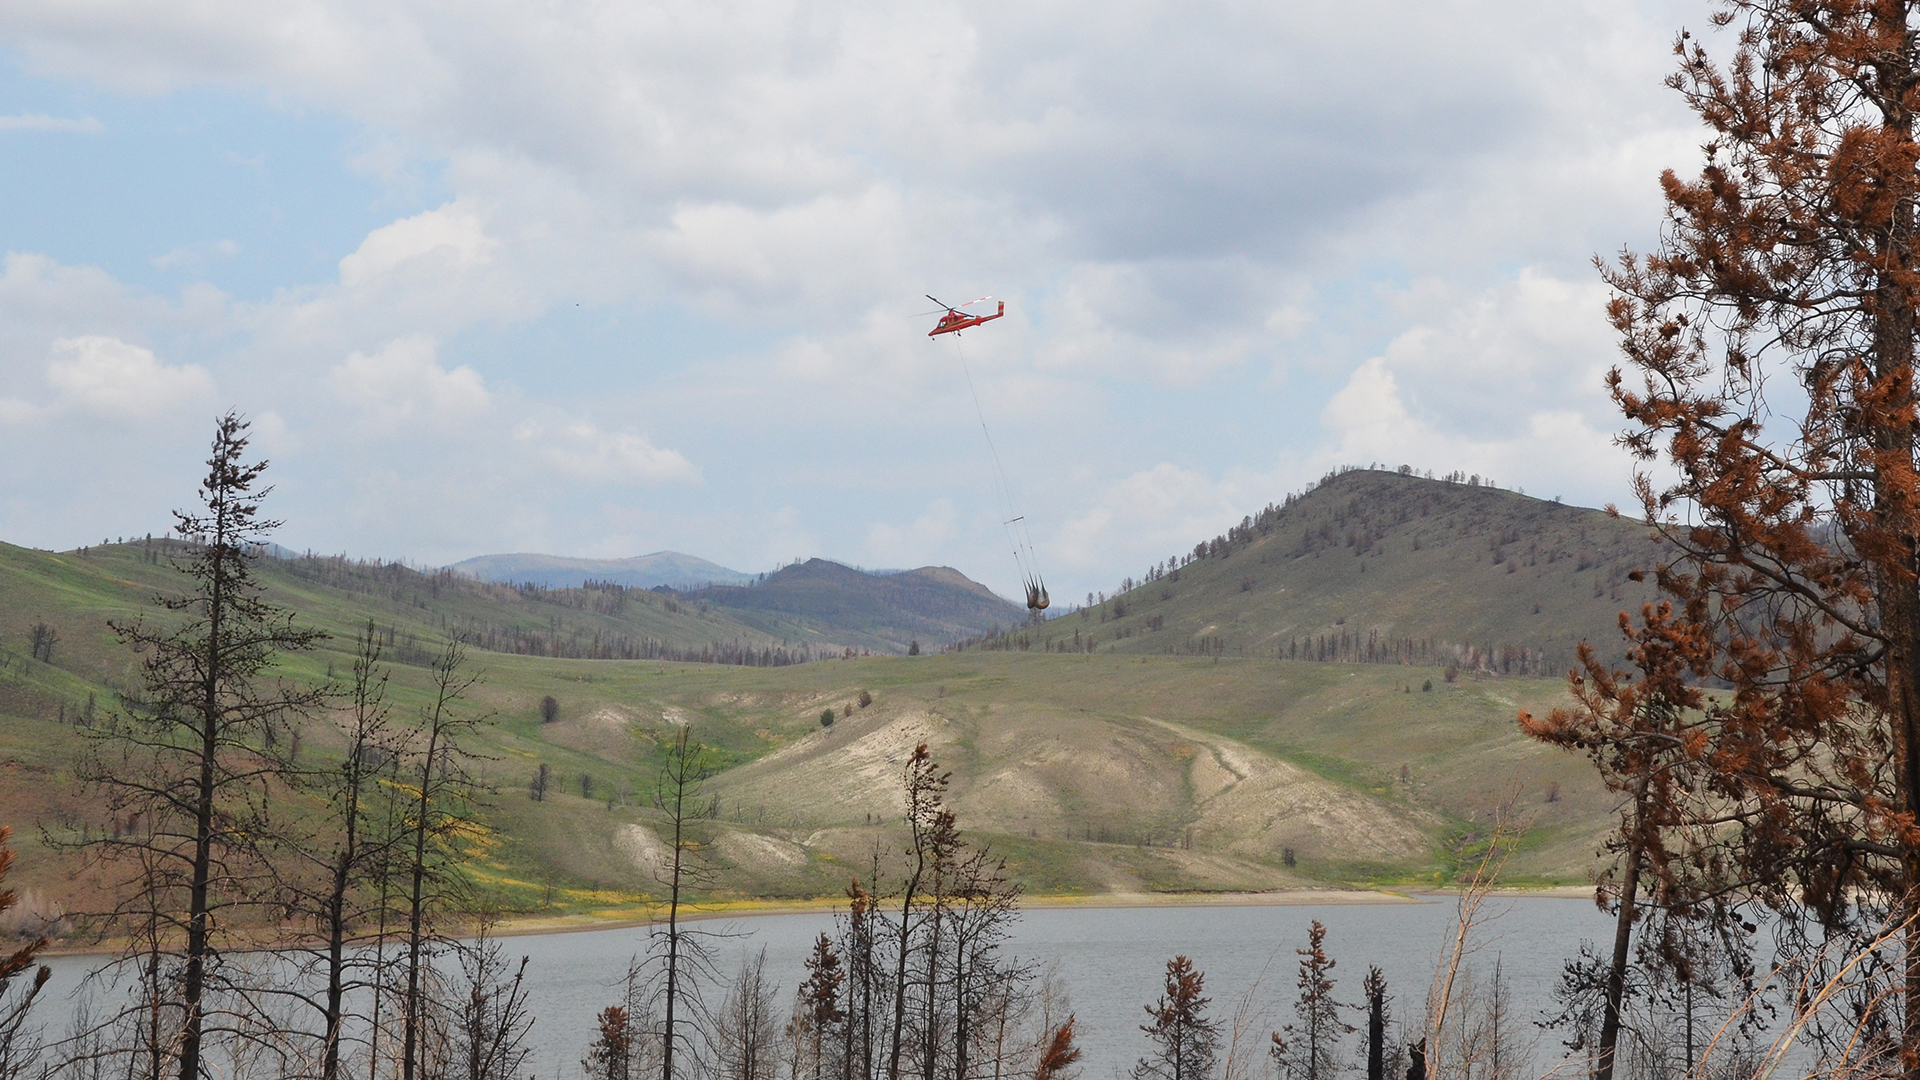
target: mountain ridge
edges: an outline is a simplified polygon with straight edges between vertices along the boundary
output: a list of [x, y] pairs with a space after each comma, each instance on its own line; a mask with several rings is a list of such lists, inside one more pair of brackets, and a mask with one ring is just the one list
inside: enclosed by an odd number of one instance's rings
[[989, 648], [1435, 663], [1505, 674], [1558, 675], [1573, 665], [1578, 643], [1588, 641], [1606, 659], [1624, 655], [1617, 618], [1658, 597], [1652, 581], [1633, 581], [1632, 571], [1650, 569], [1673, 552], [1644, 522], [1500, 489], [1383, 470], [1354, 470], [1332, 475], [1306, 492], [1247, 517], [1226, 532], [1122, 585], [1120, 592], [1086, 607], [981, 643]]
[[484, 581], [501, 584], [533, 584], [551, 588], [580, 588], [590, 581], [640, 588], [667, 587], [677, 589], [715, 584], [746, 585], [756, 577], [695, 556], [666, 549], [644, 555], [612, 559], [593, 559], [523, 552], [477, 556], [448, 565], [447, 569]]

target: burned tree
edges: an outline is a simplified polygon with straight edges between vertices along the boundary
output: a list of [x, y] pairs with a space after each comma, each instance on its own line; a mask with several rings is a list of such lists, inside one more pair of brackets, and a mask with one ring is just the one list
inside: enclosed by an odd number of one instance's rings
[[1156, 1003], [1145, 1007], [1150, 1021], [1140, 1027], [1153, 1044], [1151, 1051], [1139, 1059], [1130, 1074], [1133, 1080], [1211, 1080], [1218, 1055], [1218, 1024], [1206, 1015], [1211, 999], [1204, 995], [1204, 974], [1195, 969], [1187, 956], [1177, 956], [1167, 962], [1164, 993]]
[[127, 870], [117, 893], [123, 897], [104, 924], [133, 943], [124, 960], [177, 970], [177, 997], [156, 1004], [155, 1015], [170, 1014], [172, 1056], [181, 1080], [199, 1080], [210, 1019], [209, 998], [224, 990], [223, 939], [240, 922], [239, 911], [264, 900], [268, 879], [258, 843], [272, 833], [265, 811], [277, 763], [264, 750], [268, 730], [319, 704], [323, 691], [267, 678], [280, 653], [310, 648], [325, 635], [295, 625], [291, 613], [269, 602], [254, 572], [255, 555], [277, 523], [261, 517], [265, 462], [246, 463], [247, 423], [231, 412], [218, 421], [196, 511], [174, 513], [179, 532], [192, 540], [178, 563], [186, 585], [184, 593], [157, 598], [165, 618], [113, 624], [119, 640], [141, 656], [142, 693], [104, 726], [86, 730], [90, 748], [78, 774], [116, 820], [138, 818], [142, 828], [88, 838], [83, 847], [94, 862]]
[[465, 668], [465, 648], [457, 638], [449, 641], [433, 662], [431, 696], [408, 738], [402, 770], [406, 829], [398, 841], [398, 871], [405, 880], [404, 982], [400, 1002], [402, 1030], [402, 1080], [412, 1080], [421, 1073], [422, 1055], [434, 1004], [430, 996], [433, 975], [429, 953], [437, 936], [437, 919], [456, 902], [463, 882], [459, 868], [465, 854], [460, 845], [462, 835], [472, 828], [481, 788], [468, 768], [471, 759], [466, 743], [479, 721], [465, 711], [464, 700], [479, 680]]
[[[1636, 642], [1673, 648], [1694, 678], [1726, 687], [1702, 701], [1682, 754], [1696, 800], [1686, 819], [1718, 826], [1677, 843], [1683, 864], [1771, 907], [1787, 924], [1870, 938], [1876, 923], [1906, 926], [1895, 1068], [1920, 1078], [1920, 696], [1920, 356], [1920, 37], [1908, 2], [1730, 0], [1717, 5], [1714, 26], [1731, 29], [1731, 57], [1718, 64], [1701, 39], [1682, 33], [1670, 83], [1708, 128], [1698, 177], [1661, 176], [1667, 218], [1658, 249], [1602, 267], [1614, 294], [1607, 309], [1627, 362], [1608, 382], [1629, 426], [1621, 441], [1643, 461], [1664, 461], [1635, 480], [1645, 519], [1673, 545], [1674, 558], [1653, 569], [1675, 612], [1632, 631]], [[1670, 885], [1665, 866], [1648, 866], [1660, 889]]]

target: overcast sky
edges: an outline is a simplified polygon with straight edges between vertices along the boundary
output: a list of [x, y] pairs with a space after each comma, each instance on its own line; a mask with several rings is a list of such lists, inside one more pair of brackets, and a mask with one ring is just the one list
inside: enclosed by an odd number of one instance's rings
[[[814, 554], [875, 568], [947, 564], [1014, 595], [994, 475], [961, 365], [964, 361], [1056, 598], [1107, 588], [1345, 462], [1478, 472], [1532, 494], [1591, 505], [1624, 498], [1631, 465], [1608, 441], [1619, 425], [1600, 382], [1614, 355], [1591, 257], [1656, 239], [1660, 168], [1694, 169], [1701, 137], [1677, 96], [1661, 87], [1676, 31], [1706, 27], [1705, 5], [1596, 2], [1295, 2], [647, 0], [640, 3], [13, 0], [0, 14], [0, 540], [55, 549], [165, 528], [167, 509], [189, 502], [215, 414], [234, 406], [252, 418], [287, 546], [435, 563], [510, 550], [611, 557], [675, 548], [751, 572]], [[1005, 299], [1008, 316], [965, 335], [931, 340], [924, 297]]]

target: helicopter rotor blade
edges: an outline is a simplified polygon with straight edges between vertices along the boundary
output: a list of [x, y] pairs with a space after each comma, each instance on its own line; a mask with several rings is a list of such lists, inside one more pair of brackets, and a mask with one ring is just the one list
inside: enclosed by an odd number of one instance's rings
[[948, 311], [956, 310], [951, 305], [947, 305], [943, 302], [934, 297], [929, 294], [925, 294], [929, 300], [937, 304], [941, 305], [942, 309]]

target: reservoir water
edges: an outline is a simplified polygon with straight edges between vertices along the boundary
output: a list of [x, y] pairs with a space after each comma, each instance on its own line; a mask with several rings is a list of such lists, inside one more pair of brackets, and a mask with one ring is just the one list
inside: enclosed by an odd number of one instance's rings
[[[1160, 994], [1167, 959], [1186, 954], [1204, 973], [1215, 1017], [1228, 1022], [1236, 1004], [1251, 987], [1274, 1005], [1271, 1027], [1290, 1020], [1298, 967], [1294, 950], [1305, 946], [1312, 919], [1327, 926], [1326, 950], [1336, 961], [1336, 998], [1356, 1002], [1369, 964], [1383, 969], [1398, 1018], [1418, 1017], [1437, 961], [1456, 920], [1454, 899], [1439, 897], [1414, 903], [1262, 906], [1034, 909], [1021, 913], [1010, 952], [1056, 969], [1071, 994], [1084, 1080], [1110, 1080], [1125, 1073], [1142, 1051], [1144, 1007]], [[536, 1051], [532, 1063], [539, 1078], [577, 1078], [598, 1010], [617, 1001], [630, 956], [645, 949], [645, 927], [502, 939], [510, 957], [528, 956]], [[1581, 940], [1608, 940], [1612, 926], [1590, 900], [1528, 897], [1490, 899], [1470, 962], [1484, 975], [1498, 960], [1522, 1020], [1530, 1027]], [[730, 976], [744, 951], [765, 948], [768, 975], [779, 984], [784, 1003], [804, 976], [803, 959], [817, 933], [834, 929], [830, 913], [757, 916], [704, 922], [698, 928], [739, 935], [719, 944], [719, 968]], [[71, 1012], [70, 994], [97, 958], [55, 958], [45, 1017]], [[1557, 1049], [1550, 1032], [1540, 1038], [1543, 1064]]]

